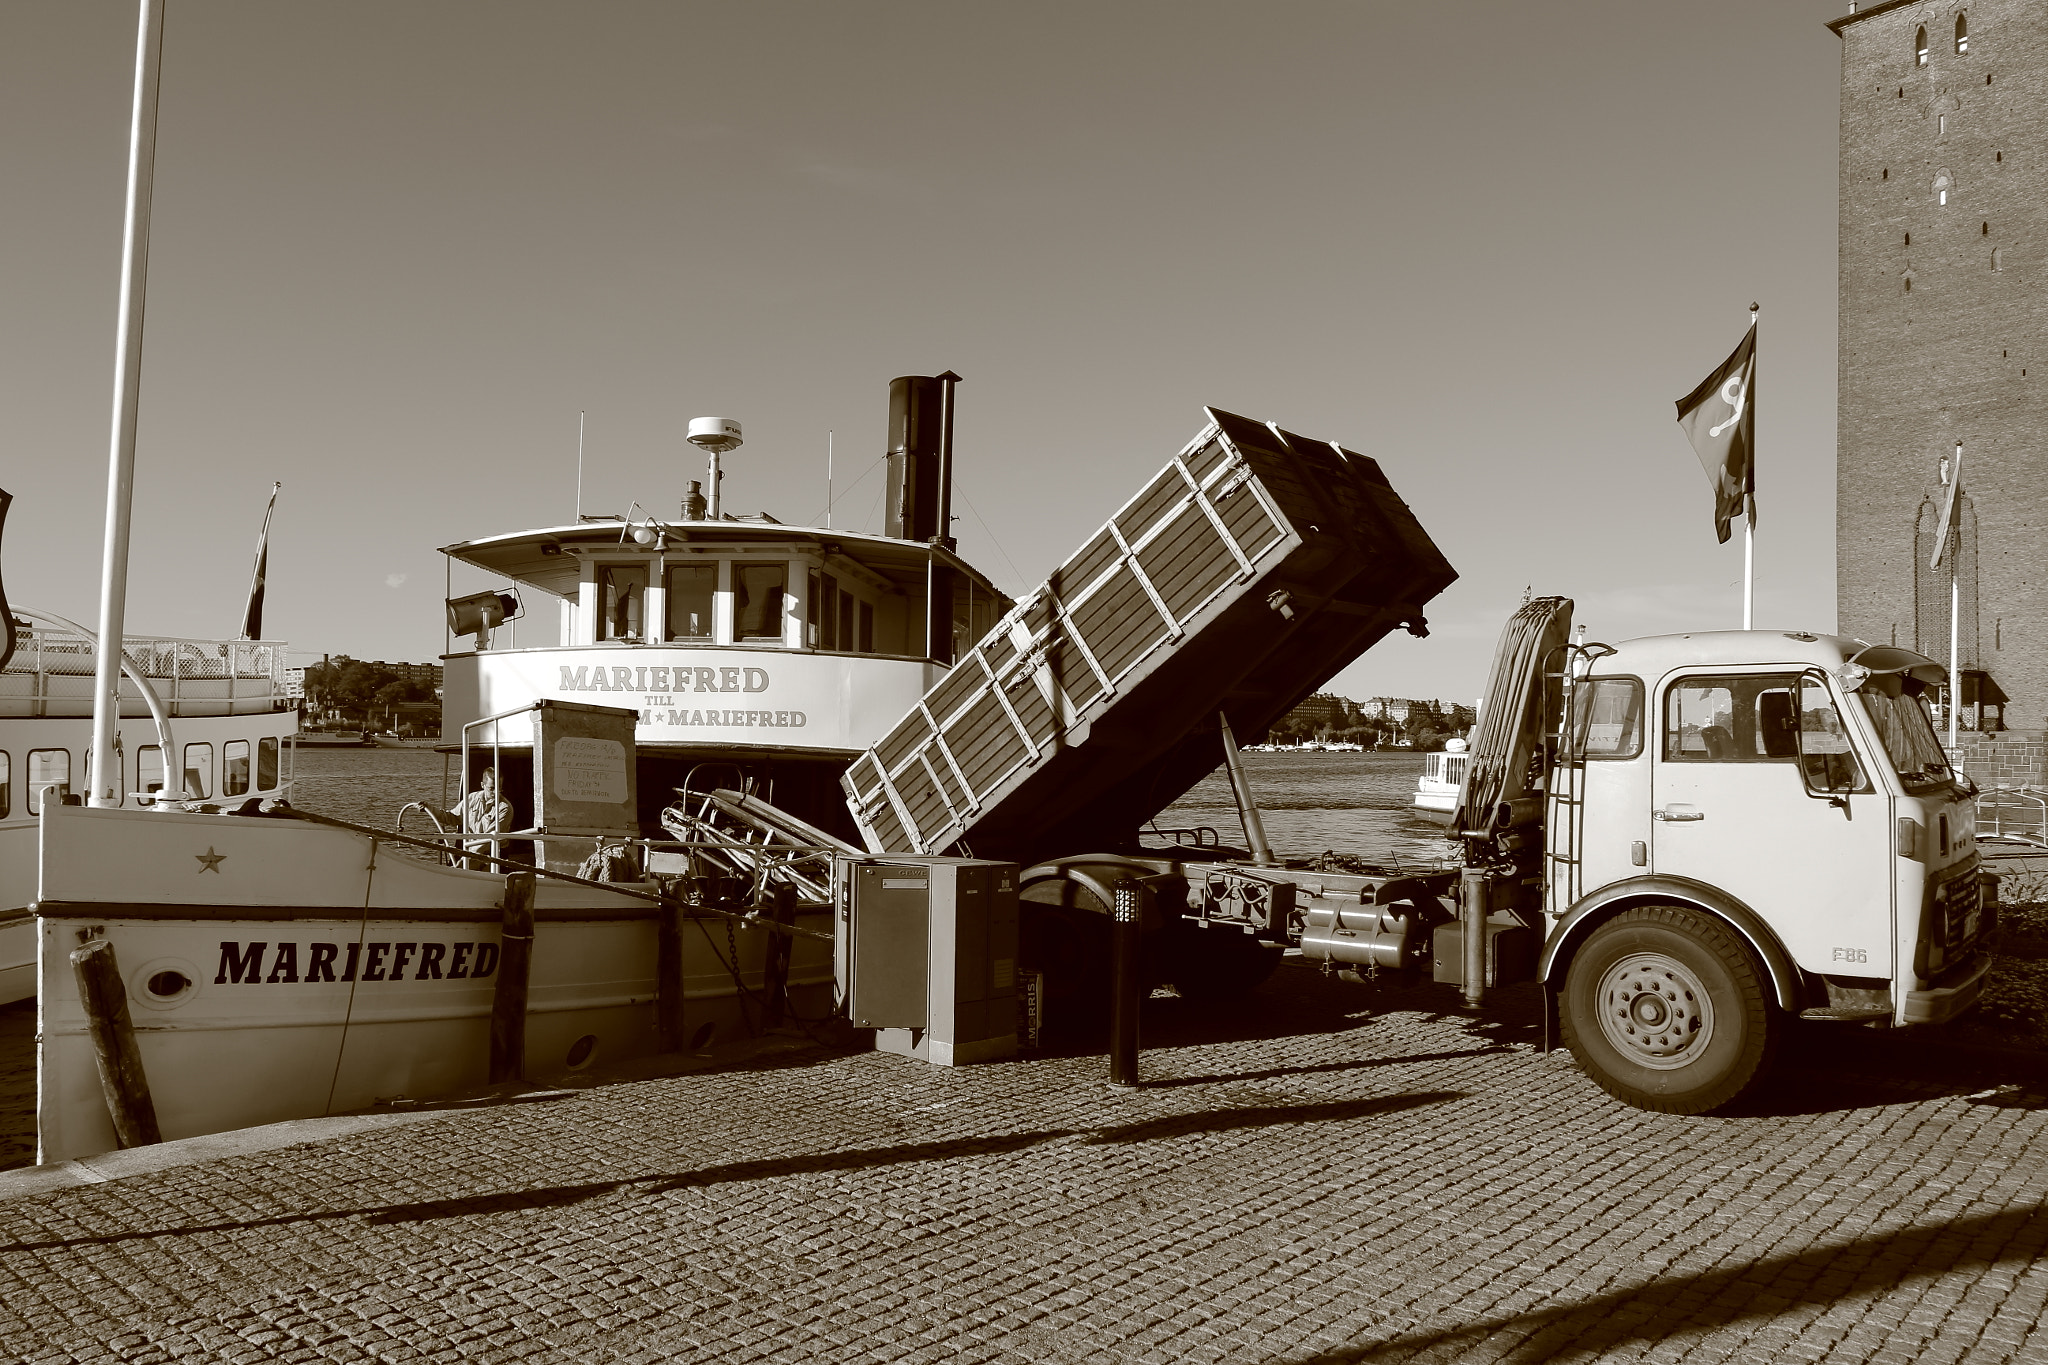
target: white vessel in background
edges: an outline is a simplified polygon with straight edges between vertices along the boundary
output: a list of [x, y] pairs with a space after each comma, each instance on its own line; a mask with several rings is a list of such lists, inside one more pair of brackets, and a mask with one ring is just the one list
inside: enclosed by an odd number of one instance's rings
[[[0, 675], [0, 1005], [36, 994], [34, 904], [38, 895], [37, 819], [47, 795], [74, 799], [85, 790], [91, 750], [95, 644], [88, 631], [45, 613], [17, 608], [16, 650]], [[170, 725], [188, 810], [285, 797], [292, 782], [292, 739], [298, 727], [297, 701], [286, 694], [283, 642], [127, 636], [124, 651], [129, 664], [151, 687]], [[122, 678], [120, 736], [122, 806], [140, 809], [164, 786], [164, 746], [150, 707], [133, 676]]]
[[1448, 824], [1456, 807], [1470, 761], [1466, 740], [1454, 738], [1446, 742], [1444, 750], [1426, 753], [1424, 768], [1411, 803], [1411, 809], [1429, 819]]

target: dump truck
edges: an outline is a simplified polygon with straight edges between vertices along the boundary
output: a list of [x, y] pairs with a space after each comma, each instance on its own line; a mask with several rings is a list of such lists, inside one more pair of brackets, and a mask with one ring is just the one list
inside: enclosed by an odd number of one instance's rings
[[[1263, 849], [1231, 735], [1257, 735], [1394, 628], [1427, 633], [1423, 609], [1456, 576], [1374, 461], [1343, 448], [1210, 408], [1206, 427], [1078, 553], [1017, 605], [908, 716], [846, 770], [847, 801], [871, 853], [1004, 859], [1021, 866], [1018, 962], [1047, 1028], [1097, 1026], [1108, 1008], [1109, 914], [1128, 891], [1144, 906], [1143, 980], [1224, 1007], [1260, 983], [1288, 950], [1362, 982], [1423, 977], [1459, 986], [1475, 1010], [1491, 988], [1534, 982], [1542, 994], [1544, 1048], [1563, 1046], [1610, 1095], [1639, 1108], [1694, 1115], [1730, 1105], [1764, 1075], [1793, 1018], [1889, 1025], [1945, 1022], [1972, 1006], [1988, 972], [1992, 898], [1972, 841], [1973, 787], [1945, 759], [1926, 705], [1944, 670], [1912, 651], [1808, 632], [1716, 631], [1593, 645], [1571, 639], [1572, 602], [1551, 596], [1523, 604], [1502, 633], [1442, 867], [1288, 862]], [[1247, 850], [1174, 843], [1146, 827], [1222, 757], [1247, 808]]]

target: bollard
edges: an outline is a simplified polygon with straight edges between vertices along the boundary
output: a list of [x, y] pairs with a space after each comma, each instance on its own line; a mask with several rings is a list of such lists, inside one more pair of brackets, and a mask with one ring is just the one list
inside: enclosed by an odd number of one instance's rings
[[491, 1084], [523, 1079], [525, 1067], [525, 1031], [534, 931], [535, 873], [523, 872], [507, 875], [503, 906], [502, 946], [491, 1019], [489, 1077]]
[[104, 937], [89, 940], [69, 953], [88, 1024], [104, 1095], [120, 1148], [128, 1149], [162, 1141], [128, 1008], [126, 987], [120, 976], [112, 943]]
[[1143, 909], [1148, 890], [1135, 882], [1119, 882], [1113, 890], [1111, 945], [1112, 1021], [1110, 1048], [1110, 1084], [1120, 1088], [1138, 1088], [1139, 1017], [1143, 994], [1140, 982], [1140, 955], [1143, 927]]

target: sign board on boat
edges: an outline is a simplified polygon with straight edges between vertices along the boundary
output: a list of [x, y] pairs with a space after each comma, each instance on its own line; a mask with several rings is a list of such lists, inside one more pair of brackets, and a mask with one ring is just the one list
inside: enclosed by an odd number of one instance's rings
[[535, 703], [533, 719], [534, 747], [534, 806], [536, 827], [553, 834], [633, 834], [638, 832], [635, 772], [635, 729], [639, 713], [629, 709], [550, 700]]

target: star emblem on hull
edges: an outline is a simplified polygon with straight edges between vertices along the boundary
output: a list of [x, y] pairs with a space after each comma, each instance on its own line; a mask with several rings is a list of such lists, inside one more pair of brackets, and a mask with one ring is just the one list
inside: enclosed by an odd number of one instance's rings
[[198, 871], [219, 873], [218, 865], [227, 855], [218, 854], [210, 845], [205, 854], [193, 855], [203, 866]]

